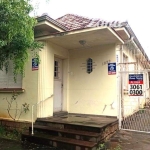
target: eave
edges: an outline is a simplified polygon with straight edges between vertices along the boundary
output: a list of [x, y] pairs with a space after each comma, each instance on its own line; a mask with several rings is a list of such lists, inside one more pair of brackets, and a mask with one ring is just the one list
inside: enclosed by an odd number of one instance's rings
[[36, 40], [47, 40], [51, 42], [67, 49], [76, 49], [81, 48], [84, 46], [80, 44], [79, 41], [82, 40], [86, 41], [86, 45], [85, 43], [84, 47], [91, 47], [100, 45], [113, 44], [123, 44], [124, 42], [117, 34], [117, 33], [110, 28], [108, 27], [96, 27], [94, 28], [89, 28], [77, 30], [65, 32], [61, 32], [56, 34], [51, 35], [43, 36], [36, 38]]

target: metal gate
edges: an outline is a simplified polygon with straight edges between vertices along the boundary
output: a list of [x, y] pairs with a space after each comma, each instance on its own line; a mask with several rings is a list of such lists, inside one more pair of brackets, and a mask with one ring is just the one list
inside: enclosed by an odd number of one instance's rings
[[119, 83], [120, 89], [120, 115], [119, 119], [120, 127], [121, 129], [126, 130], [142, 132], [150, 132], [150, 101], [149, 97], [150, 92], [149, 87], [149, 80], [150, 70], [142, 70], [126, 71], [122, 71], [124, 70], [120, 71], [120, 79]]

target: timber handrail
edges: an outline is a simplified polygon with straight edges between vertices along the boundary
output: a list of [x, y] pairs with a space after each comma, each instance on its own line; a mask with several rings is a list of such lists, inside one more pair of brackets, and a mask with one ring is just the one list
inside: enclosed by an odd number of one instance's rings
[[53, 97], [53, 93], [52, 95], [43, 100], [42, 100], [37, 103], [33, 105], [32, 106], [32, 136], [34, 133], [34, 128], [33, 119], [34, 115], [33, 114], [34, 110], [34, 106], [36, 106], [42, 103], [43, 102], [44, 102], [50, 98]]

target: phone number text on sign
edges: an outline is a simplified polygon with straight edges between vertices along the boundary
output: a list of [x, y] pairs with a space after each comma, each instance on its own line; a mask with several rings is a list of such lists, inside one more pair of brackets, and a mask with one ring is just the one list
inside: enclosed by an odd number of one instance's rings
[[129, 87], [128, 85], [129, 91], [129, 96], [143, 96], [143, 74], [129, 74]]

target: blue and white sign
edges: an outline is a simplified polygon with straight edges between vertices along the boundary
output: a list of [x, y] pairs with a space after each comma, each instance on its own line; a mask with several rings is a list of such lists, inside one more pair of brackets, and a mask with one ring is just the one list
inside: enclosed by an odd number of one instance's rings
[[32, 71], [38, 70], [39, 66], [38, 67], [38, 62], [37, 58], [32, 58]]
[[108, 75], [115, 75], [116, 73], [116, 63], [108, 63]]

